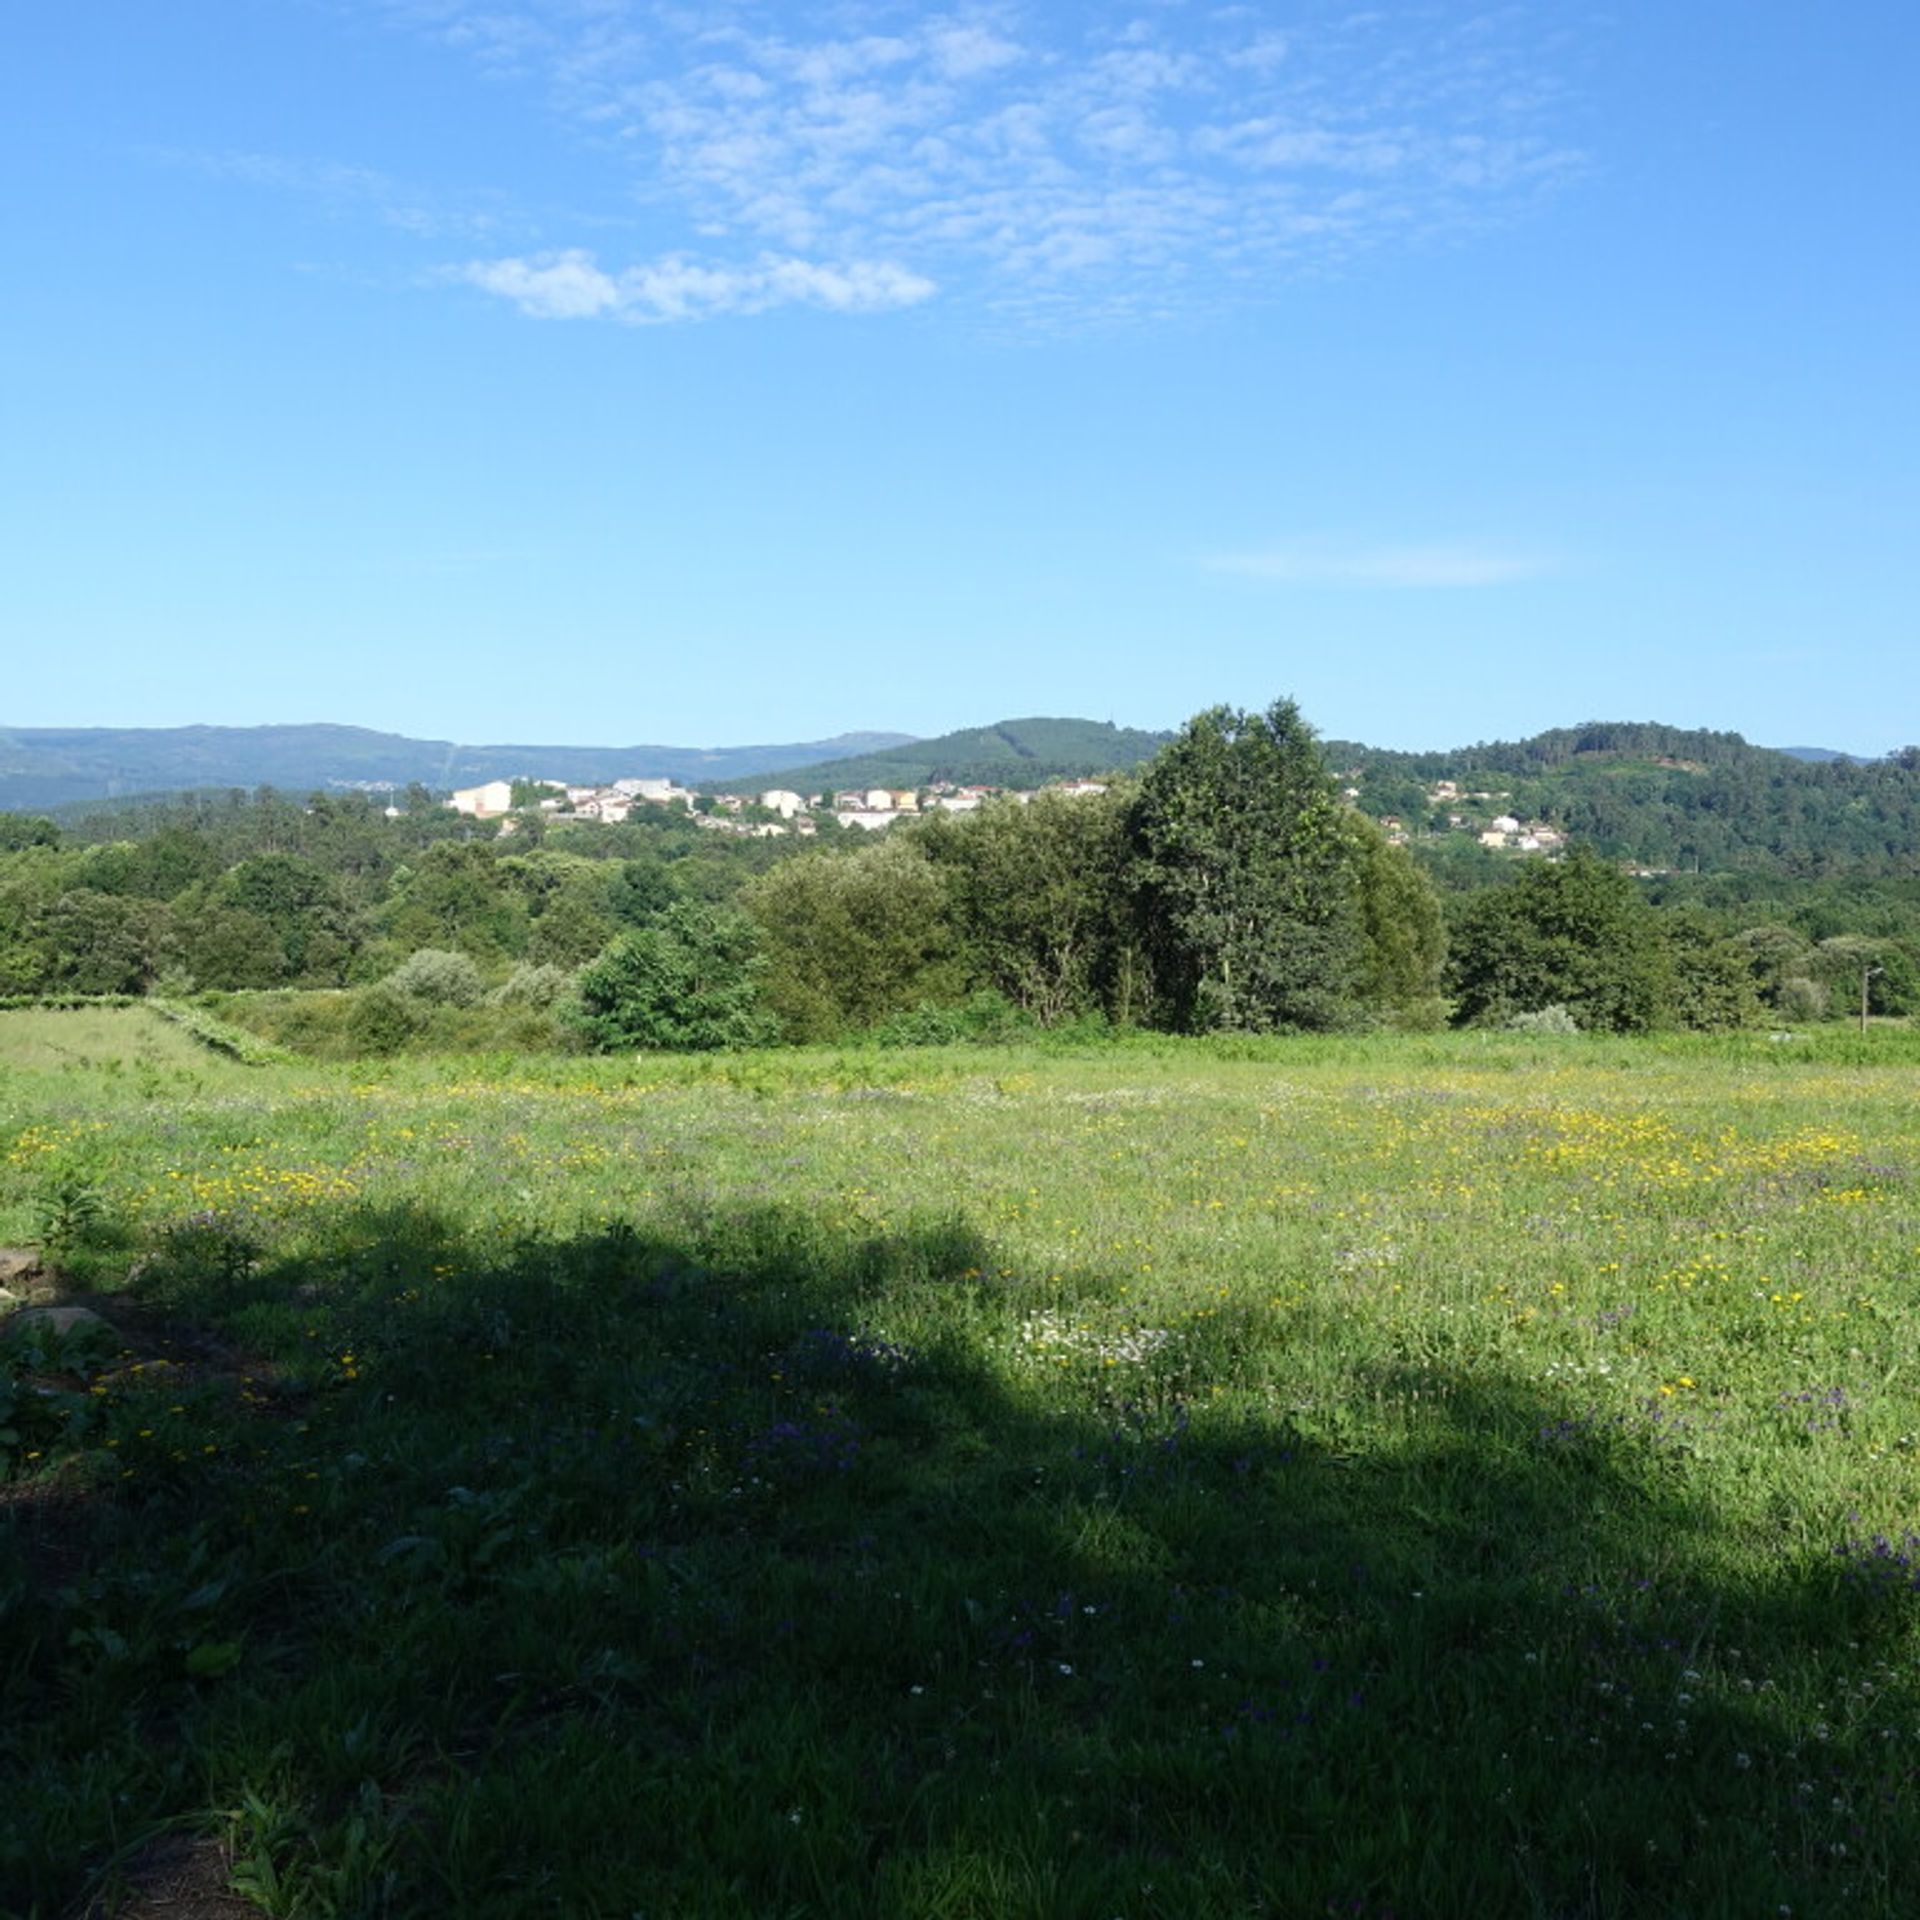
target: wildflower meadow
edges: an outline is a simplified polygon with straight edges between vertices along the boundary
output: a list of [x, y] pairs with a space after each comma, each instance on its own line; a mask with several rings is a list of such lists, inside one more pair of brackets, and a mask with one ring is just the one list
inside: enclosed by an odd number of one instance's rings
[[1920, 1905], [1920, 1039], [1902, 1030], [1653, 1040], [1474, 1034], [619, 1057], [245, 1065], [134, 1008], [0, 1014], [0, 1243], [23, 1250], [0, 1342], [0, 1907], [30, 1920], [154, 1911], [157, 1864], [196, 1860], [222, 1895], [272, 1915], [1073, 1917], [1898, 1916]]

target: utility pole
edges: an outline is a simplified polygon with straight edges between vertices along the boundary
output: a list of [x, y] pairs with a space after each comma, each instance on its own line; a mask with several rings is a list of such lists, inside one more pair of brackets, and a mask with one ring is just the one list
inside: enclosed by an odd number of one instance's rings
[[1867, 1030], [1870, 979], [1884, 970], [1880, 967], [1863, 965], [1861, 980], [1860, 1019], [1860, 1028], [1863, 1036]]

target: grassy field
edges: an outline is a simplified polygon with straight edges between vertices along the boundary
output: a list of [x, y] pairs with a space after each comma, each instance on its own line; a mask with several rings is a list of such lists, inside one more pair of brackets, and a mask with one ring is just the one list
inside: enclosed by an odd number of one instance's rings
[[1920, 1897], [1920, 1114], [1911, 1034], [1630, 1044], [1499, 1037], [1123, 1046], [1073, 1055], [983, 1052], [247, 1068], [208, 1056], [138, 1063], [0, 1021], [0, 1242], [43, 1239], [111, 1327], [14, 1338], [0, 1377], [0, 1911], [53, 1918], [149, 1897], [157, 1835], [209, 1850], [259, 1908], [282, 1915], [942, 1916], [1910, 1915]]
[[0, 1008], [0, 1071], [63, 1072], [72, 1069], [93, 1069], [141, 1083], [155, 1075], [182, 1076], [189, 1081], [203, 1076], [210, 1054], [182, 1030], [144, 1007], [103, 1006], [53, 1010]]

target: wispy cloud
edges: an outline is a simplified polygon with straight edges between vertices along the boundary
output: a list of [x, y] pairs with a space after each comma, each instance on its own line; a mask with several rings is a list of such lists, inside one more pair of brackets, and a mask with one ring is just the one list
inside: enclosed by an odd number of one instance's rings
[[498, 237], [522, 224], [503, 194], [471, 190], [452, 193], [405, 182], [375, 168], [351, 163], [247, 151], [146, 148], [141, 153], [148, 161], [208, 177], [303, 198], [338, 216], [369, 216], [386, 226], [427, 239]]
[[1210, 556], [1201, 561], [1206, 570], [1285, 584], [1379, 589], [1491, 587], [1539, 577], [1557, 571], [1557, 561], [1540, 554], [1469, 543], [1361, 544], [1319, 538], [1290, 541], [1250, 552]]
[[758, 313], [783, 304], [810, 306], [837, 313], [873, 312], [917, 304], [935, 293], [933, 282], [891, 264], [866, 262], [832, 265], [767, 255], [750, 267], [719, 267], [676, 256], [616, 273], [605, 272], [591, 253], [576, 249], [531, 257], [472, 262], [457, 271], [460, 279], [508, 300], [529, 316], [544, 319], [580, 319], [608, 316], [639, 323]]
[[763, 252], [834, 265], [892, 260], [902, 273], [1006, 310], [1143, 311], [1259, 293], [1290, 274], [1335, 266], [1368, 249], [1465, 230], [1506, 217], [1583, 166], [1566, 129], [1565, 48], [1537, 10], [1510, 6], [1475, 12], [1403, 1], [1367, 10], [1338, 0], [1307, 0], [1280, 34], [1263, 8], [1158, 0], [1138, 13], [974, 0], [933, 12], [891, 0], [359, 0], [360, 4], [502, 75], [519, 77], [616, 165], [627, 193], [664, 227], [667, 246], [749, 275]]

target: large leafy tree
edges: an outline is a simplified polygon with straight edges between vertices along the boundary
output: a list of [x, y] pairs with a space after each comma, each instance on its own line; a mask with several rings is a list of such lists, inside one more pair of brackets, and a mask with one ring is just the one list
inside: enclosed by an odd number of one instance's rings
[[44, 936], [53, 902], [69, 888], [76, 864], [46, 846], [34, 845], [14, 857], [0, 859], [0, 995], [40, 992], [53, 986], [53, 959]]
[[1257, 714], [1220, 706], [1195, 717], [1146, 769], [1129, 821], [1135, 889], [1160, 991], [1173, 1024], [1191, 1030], [1269, 1030], [1334, 1027], [1350, 1015], [1363, 971], [1365, 946], [1350, 834], [1316, 738], [1290, 699]]
[[1122, 1022], [1140, 1016], [1144, 974], [1125, 909], [1127, 793], [1117, 789], [1096, 796], [1041, 792], [1027, 804], [1003, 798], [970, 815], [936, 815], [919, 830], [919, 843], [944, 876], [969, 974], [979, 984], [999, 992], [1044, 1026], [1101, 1009]]
[[53, 821], [42, 816], [31, 816], [14, 812], [0, 812], [0, 852], [11, 852], [30, 847], [53, 847], [59, 845], [61, 837], [59, 829]]
[[1762, 1012], [1748, 949], [1727, 936], [1710, 917], [1697, 908], [1679, 908], [1658, 915], [1667, 962], [1666, 1015], [1673, 1025], [1692, 1030], [1712, 1031], [1736, 1028], [1757, 1022]]
[[213, 888], [214, 905], [253, 917], [269, 926], [283, 954], [287, 977], [304, 977], [316, 984], [338, 984], [358, 942], [356, 929], [336, 878], [305, 857], [267, 853], [241, 862], [223, 875]]
[[1669, 991], [1668, 959], [1656, 914], [1640, 897], [1631, 878], [1582, 847], [1560, 862], [1530, 862], [1513, 881], [1470, 898], [1451, 931], [1450, 953], [1457, 1022], [1489, 1023], [1556, 1005], [1565, 1007], [1584, 1029], [1639, 1032], [1658, 1024], [1667, 1010]]
[[43, 916], [39, 929], [46, 958], [41, 990], [102, 994], [145, 993], [170, 956], [170, 919], [165, 905], [77, 888], [58, 897]]
[[397, 950], [407, 952], [422, 946], [462, 949], [484, 963], [522, 956], [527, 942], [528, 914], [524, 896], [515, 888], [503, 861], [486, 845], [441, 843], [426, 850], [415, 867], [395, 872], [393, 889], [379, 915], [385, 931]]
[[613, 871], [608, 861], [543, 850], [501, 860], [502, 869], [524, 898], [530, 918], [526, 954], [530, 963], [575, 968], [597, 956], [621, 929], [607, 905]]
[[1867, 1011], [1875, 1015], [1896, 1016], [1910, 1014], [1920, 1002], [1920, 974], [1909, 952], [1899, 942], [1845, 933], [1822, 940], [1809, 958], [1812, 977], [1826, 988], [1835, 1013], [1856, 1013], [1860, 1007], [1863, 980], [1866, 988]]
[[1373, 1015], [1400, 1025], [1438, 1025], [1444, 1022], [1444, 1004], [1439, 998], [1446, 941], [1444, 916], [1437, 890], [1402, 845], [1394, 844], [1362, 813], [1346, 814], [1363, 940], [1359, 987], [1361, 997]]

